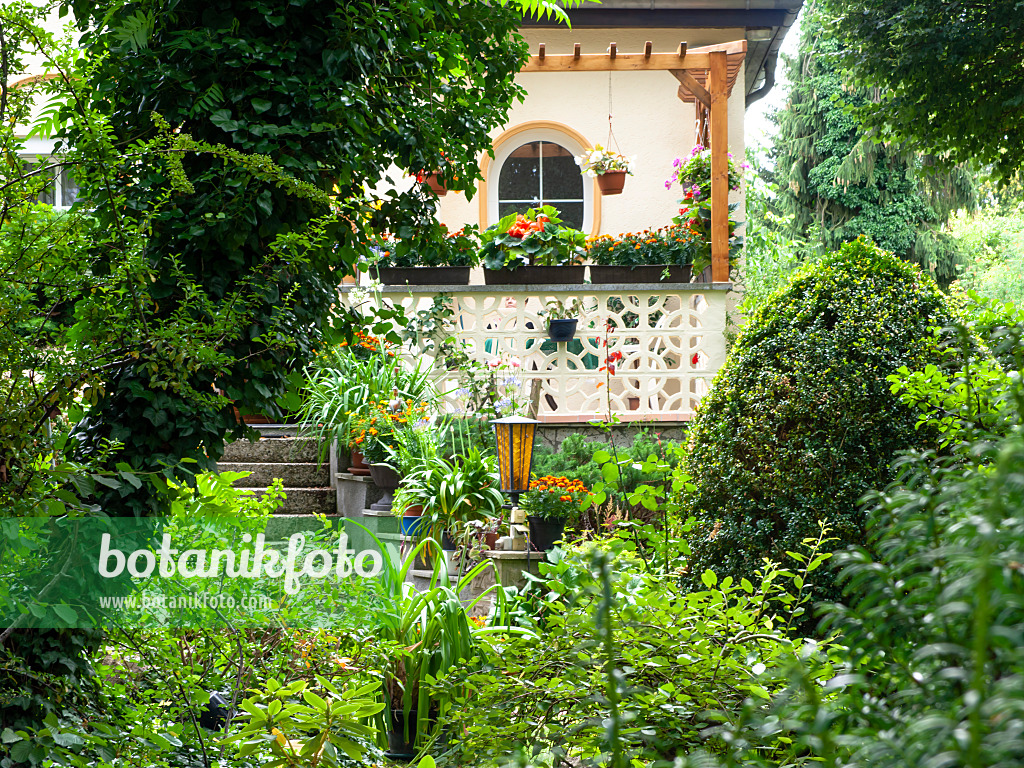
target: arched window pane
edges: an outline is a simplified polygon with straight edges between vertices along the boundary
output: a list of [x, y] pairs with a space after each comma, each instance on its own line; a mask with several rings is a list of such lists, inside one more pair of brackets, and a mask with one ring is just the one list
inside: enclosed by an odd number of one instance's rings
[[584, 202], [577, 202], [569, 203], [563, 202], [561, 203], [552, 203], [560, 212], [560, 216], [564, 225], [578, 229], [582, 229], [584, 218]]
[[582, 200], [583, 194], [583, 179], [580, 169], [576, 164], [573, 155], [567, 150], [560, 146], [548, 143], [544, 147], [543, 182], [544, 198], [551, 200]]
[[516, 149], [507, 159], [503, 165], [499, 177], [499, 200], [528, 200], [539, 199], [540, 177], [540, 148], [541, 142], [531, 142]]

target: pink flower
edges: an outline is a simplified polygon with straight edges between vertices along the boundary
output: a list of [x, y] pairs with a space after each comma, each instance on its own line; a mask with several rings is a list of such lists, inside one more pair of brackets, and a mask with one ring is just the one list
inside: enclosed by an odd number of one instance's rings
[[513, 369], [519, 369], [522, 365], [520, 358], [516, 357], [511, 359], [510, 364]]
[[497, 369], [501, 365], [500, 361], [496, 359], [491, 359], [493, 360], [488, 361], [488, 366], [492, 369]]

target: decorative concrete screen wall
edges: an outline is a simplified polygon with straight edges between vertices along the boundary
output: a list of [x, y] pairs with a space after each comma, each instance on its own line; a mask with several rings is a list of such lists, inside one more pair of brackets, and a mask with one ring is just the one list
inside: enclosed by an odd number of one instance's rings
[[[405, 309], [407, 317], [428, 308], [440, 291], [447, 295], [454, 313], [450, 327], [470, 356], [483, 362], [497, 361], [518, 367], [502, 368], [498, 375], [518, 377], [538, 402], [537, 419], [551, 423], [585, 422], [605, 415], [609, 409], [623, 420], [688, 421], [725, 358], [725, 303], [729, 285], [644, 284], [640, 285], [516, 286], [385, 286], [382, 300]], [[556, 299], [564, 302], [579, 299], [583, 307], [574, 341], [555, 344], [547, 339], [546, 302]], [[457, 370], [447, 370], [443, 360], [434, 360], [434, 370], [452, 411], [460, 408], [460, 382]], [[614, 363], [614, 375], [606, 369], [610, 358]]]

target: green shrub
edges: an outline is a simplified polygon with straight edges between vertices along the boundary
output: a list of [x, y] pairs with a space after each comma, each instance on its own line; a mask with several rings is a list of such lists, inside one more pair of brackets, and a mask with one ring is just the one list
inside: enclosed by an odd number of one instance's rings
[[[951, 306], [929, 276], [861, 238], [798, 272], [791, 283], [751, 315], [701, 406], [690, 430], [690, 451], [683, 467], [695, 484], [683, 497], [693, 516], [691, 575], [710, 568], [722, 575], [751, 576], [766, 557], [779, 562], [824, 519], [832, 529], [836, 548], [863, 541], [863, 514], [857, 502], [869, 489], [884, 487], [892, 478], [891, 462], [900, 451], [935, 444], [934, 431], [916, 428], [916, 413], [891, 393], [886, 377], [904, 365], [915, 371], [931, 362], [943, 366], [942, 341], [930, 328], [949, 326], [953, 319]], [[818, 596], [835, 595], [834, 582], [821, 577]]]
[[1024, 303], [1024, 214], [1016, 211], [1002, 215], [990, 210], [980, 215], [959, 214], [951, 223], [951, 230], [966, 264], [959, 282], [961, 286], [973, 289], [983, 296], [1000, 301], [1012, 301], [1019, 305]]
[[[1020, 766], [1024, 760], [1024, 742], [1021, 738], [1024, 707], [1024, 600], [1024, 480], [1020, 471], [1024, 463], [1024, 390], [1019, 376], [1008, 375], [998, 382], [966, 371], [944, 392], [955, 399], [965, 390], [976, 392], [980, 402], [1003, 402], [996, 423], [977, 411], [956, 430], [960, 440], [952, 460], [929, 451], [911, 454], [901, 460], [901, 474], [891, 487], [869, 497], [869, 534], [876, 555], [858, 549], [838, 556], [846, 580], [857, 585], [858, 598], [826, 608], [826, 619], [843, 641], [828, 651], [832, 666], [853, 673], [838, 675], [824, 691], [805, 678], [815, 672], [820, 656], [807, 656], [793, 672], [791, 689], [774, 699], [770, 710], [747, 709], [725, 735], [734, 751], [722, 763], [698, 755], [686, 768], [722, 766], [830, 765], [899, 768], [906, 766]], [[792, 763], [762, 758], [761, 740], [784, 732], [793, 745]], [[981, 335], [989, 345], [998, 346], [1003, 334]], [[925, 410], [927, 419], [942, 415], [940, 410]], [[1018, 339], [1023, 328], [1019, 321], [1011, 328]]]
[[533, 475], [549, 475], [564, 476], [582, 481], [589, 489], [605, 479], [602, 470], [603, 463], [594, 460], [595, 452], [604, 451], [623, 459], [628, 457], [632, 462], [622, 467], [620, 480], [622, 487], [630, 489], [643, 482], [655, 482], [661, 476], [643, 472], [638, 466], [652, 455], [666, 458], [674, 466], [676, 462], [674, 449], [675, 444], [668, 440], [662, 441], [659, 436], [640, 431], [634, 437], [633, 443], [629, 446], [615, 450], [608, 443], [588, 440], [585, 435], [578, 433], [571, 434], [564, 439], [557, 452], [539, 449], [534, 456]]

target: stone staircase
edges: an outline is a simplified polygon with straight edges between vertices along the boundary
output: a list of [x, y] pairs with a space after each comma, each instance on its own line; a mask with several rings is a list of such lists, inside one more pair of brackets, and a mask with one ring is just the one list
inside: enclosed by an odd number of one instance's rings
[[261, 434], [261, 439], [255, 442], [241, 440], [227, 445], [222, 459], [218, 464], [219, 471], [249, 471], [250, 476], [235, 483], [237, 487], [263, 492], [275, 479], [282, 479], [286, 498], [274, 514], [274, 535], [287, 537], [288, 529], [309, 530], [308, 523], [314, 514], [334, 515], [338, 513], [336, 492], [327, 460], [318, 464], [316, 442], [312, 439], [296, 437], [296, 427], [259, 424], [256, 428]]

